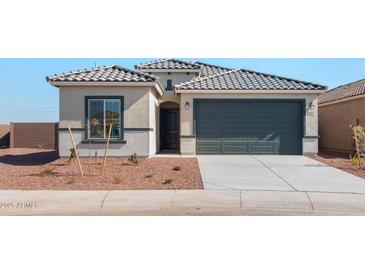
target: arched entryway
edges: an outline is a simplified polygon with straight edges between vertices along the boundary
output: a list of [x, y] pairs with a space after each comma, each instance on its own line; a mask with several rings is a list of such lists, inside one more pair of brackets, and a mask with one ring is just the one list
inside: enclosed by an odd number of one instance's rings
[[174, 102], [165, 102], [160, 104], [160, 143], [159, 141], [160, 147], [160, 152], [176, 153], [180, 151], [180, 124], [179, 105]]

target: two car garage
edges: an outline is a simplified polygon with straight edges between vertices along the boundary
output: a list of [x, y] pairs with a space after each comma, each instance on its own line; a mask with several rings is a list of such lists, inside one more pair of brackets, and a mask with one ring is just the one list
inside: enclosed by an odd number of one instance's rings
[[304, 100], [277, 100], [269, 99], [265, 100], [235, 99], [196, 99], [194, 103], [194, 117], [196, 137], [196, 154], [244, 154], [287, 155], [302, 155], [302, 143], [304, 123]]

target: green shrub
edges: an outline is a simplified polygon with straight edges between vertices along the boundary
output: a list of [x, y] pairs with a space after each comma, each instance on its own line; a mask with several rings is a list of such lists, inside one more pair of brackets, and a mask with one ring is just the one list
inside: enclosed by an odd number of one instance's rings
[[51, 167], [48, 167], [41, 172], [41, 176], [52, 175], [56, 174], [55, 173], [55, 168]]
[[134, 153], [130, 156], [129, 161], [135, 165], [139, 164], [138, 163], [138, 158], [136, 153]]
[[352, 165], [357, 166], [359, 165], [360, 161], [360, 159], [358, 155], [356, 153], [353, 157], [350, 153], [350, 160], [352, 164]]
[[77, 154], [75, 149], [73, 148], [71, 148], [69, 149], [70, 153], [69, 160], [68, 159], [68, 164], [70, 164], [73, 159], [77, 157], [76, 156]]
[[174, 181], [172, 179], [168, 178], [169, 179], [165, 179], [162, 183], [163, 184], [170, 184]]
[[123, 180], [121, 177], [117, 176], [115, 176], [113, 180], [113, 184], [120, 184], [124, 181]]
[[72, 177], [65, 183], [69, 185], [70, 184], [71, 184], [75, 183], [75, 179], [76, 178]]

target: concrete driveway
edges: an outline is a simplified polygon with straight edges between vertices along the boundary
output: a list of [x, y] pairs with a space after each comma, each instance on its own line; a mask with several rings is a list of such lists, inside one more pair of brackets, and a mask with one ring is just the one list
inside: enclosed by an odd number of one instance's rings
[[304, 156], [262, 156], [240, 155], [203, 155], [198, 157], [198, 160], [205, 189], [224, 189], [247, 190], [295, 191], [310, 192], [354, 193], [365, 193], [365, 180], [335, 168], [329, 166]]

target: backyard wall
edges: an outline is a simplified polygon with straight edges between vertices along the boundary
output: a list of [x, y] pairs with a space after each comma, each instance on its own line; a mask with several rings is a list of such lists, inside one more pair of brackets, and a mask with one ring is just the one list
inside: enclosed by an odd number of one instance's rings
[[356, 125], [358, 119], [360, 125], [365, 126], [365, 98], [351, 100], [337, 103], [319, 106], [319, 136], [320, 134], [319, 145], [320, 149], [325, 150], [349, 152], [353, 152], [354, 148], [354, 144], [350, 127], [350, 125]]
[[10, 126], [8, 125], [0, 125], [0, 148], [6, 148], [10, 146]]
[[10, 148], [33, 148], [54, 149], [58, 149], [58, 123], [10, 123]]

